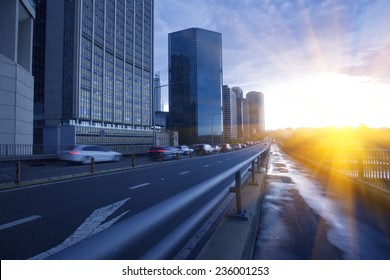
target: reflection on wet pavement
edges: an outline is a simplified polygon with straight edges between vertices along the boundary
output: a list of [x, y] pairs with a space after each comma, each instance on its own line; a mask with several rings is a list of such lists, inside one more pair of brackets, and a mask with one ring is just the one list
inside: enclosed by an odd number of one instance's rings
[[[375, 223], [371, 224], [366, 220], [373, 221], [372, 217], [365, 219], [356, 216], [357, 212], [362, 212], [359, 203], [353, 200], [353, 196], [347, 198], [343, 192], [335, 192], [338, 188], [334, 182], [325, 182], [313, 174], [312, 170], [302, 165], [281, 151], [277, 145], [273, 145], [271, 149], [269, 168], [267, 174], [267, 185], [261, 212], [261, 217], [254, 257], [256, 259], [388, 259], [390, 255], [390, 244], [388, 232], [390, 224], [386, 222], [380, 229]], [[365, 208], [364, 213], [368, 215]], [[350, 210], [353, 204], [353, 211]]]

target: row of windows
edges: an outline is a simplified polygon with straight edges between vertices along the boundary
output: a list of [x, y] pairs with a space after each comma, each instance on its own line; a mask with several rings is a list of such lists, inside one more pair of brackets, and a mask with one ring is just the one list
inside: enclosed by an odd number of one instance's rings
[[[134, 0], [95, 0], [82, 0], [82, 38], [80, 79], [79, 114], [82, 118], [132, 124], [151, 125], [150, 107], [151, 99], [150, 86], [151, 76], [150, 72], [152, 55], [151, 40], [151, 1], [145, 1], [145, 10], [143, 10], [143, 1], [136, 1], [136, 8], [134, 12]], [[135, 80], [133, 84], [133, 70], [137, 72], [134, 76]], [[133, 63], [133, 59], [138, 68], [128, 63]], [[136, 29], [136, 35], [133, 42], [133, 34]], [[94, 40], [92, 40], [92, 32], [94, 32]]]

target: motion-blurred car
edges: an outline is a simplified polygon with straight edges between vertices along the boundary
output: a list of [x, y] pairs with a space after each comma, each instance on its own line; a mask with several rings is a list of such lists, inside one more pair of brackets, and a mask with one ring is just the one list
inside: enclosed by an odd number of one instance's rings
[[233, 147], [233, 150], [241, 150], [242, 148], [242, 144], [238, 143], [239, 144], [235, 144]]
[[178, 149], [179, 153], [186, 155], [188, 155], [194, 153], [194, 151], [191, 147], [190, 149], [187, 145], [182, 145], [175, 147]]
[[91, 162], [91, 159], [94, 159], [95, 162], [118, 161], [121, 159], [121, 153], [116, 152], [109, 149], [103, 146], [91, 145], [77, 145], [71, 147], [68, 149], [63, 151], [60, 157], [61, 161], [62, 160], [79, 163], [83, 164], [87, 164]]
[[232, 151], [232, 148], [230, 144], [226, 143], [224, 144], [222, 144], [221, 147], [220, 152], [223, 153]]
[[213, 149], [211, 145], [207, 144], [197, 144], [192, 147], [194, 150], [196, 154], [202, 155], [211, 154], [213, 153]]
[[176, 159], [177, 155], [178, 153], [179, 155], [179, 151], [176, 147], [166, 146], [152, 146], [147, 152], [150, 157], [154, 159], [159, 159], [163, 160], [172, 159]]

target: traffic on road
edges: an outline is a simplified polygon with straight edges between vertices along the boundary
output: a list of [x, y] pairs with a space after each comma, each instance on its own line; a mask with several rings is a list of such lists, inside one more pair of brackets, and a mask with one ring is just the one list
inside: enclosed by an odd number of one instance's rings
[[[9, 189], [0, 191], [0, 200], [4, 210], [0, 216], [0, 240], [1, 244], [0, 259], [41, 259], [46, 258], [93, 235], [110, 227], [114, 224], [127, 218], [211, 178], [240, 163], [264, 146], [259, 145], [234, 153], [218, 154], [214, 156], [195, 156], [191, 159], [188, 154], [180, 158], [188, 160], [176, 160], [160, 163], [146, 156], [137, 158], [137, 168], [131, 168], [130, 158], [124, 157], [118, 162], [96, 163], [96, 170], [110, 170], [110, 172], [88, 174], [88, 165], [71, 164], [67, 162], [58, 162], [43, 166], [25, 167], [34, 171], [25, 178], [42, 178], [49, 172], [53, 179], [40, 182], [23, 187]], [[159, 234], [143, 241], [137, 249], [132, 250], [127, 257], [136, 259], [143, 254], [147, 245], [155, 239], [161, 238]], [[180, 221], [180, 216], [166, 224], [167, 230], [176, 226]], [[223, 183], [219, 187], [229, 191], [233, 177]], [[60, 174], [68, 174], [75, 173], [81, 171], [86, 171], [87, 175], [70, 177]], [[54, 179], [62, 176], [66, 177], [58, 181]], [[195, 209], [188, 209], [191, 214]]]

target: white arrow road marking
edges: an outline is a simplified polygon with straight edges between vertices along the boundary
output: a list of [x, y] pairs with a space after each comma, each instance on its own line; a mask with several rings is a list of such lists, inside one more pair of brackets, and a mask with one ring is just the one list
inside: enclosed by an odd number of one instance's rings
[[55, 247], [54, 247], [29, 259], [41, 259], [45, 258], [83, 240], [84, 239], [97, 233], [109, 227], [114, 223], [120, 218], [128, 212], [127, 211], [112, 219], [104, 223], [105, 220], [125, 203], [131, 198], [128, 198], [95, 210], [84, 222], [83, 224], [78, 227], [74, 233], [70, 236], [62, 243]]
[[41, 218], [41, 216], [35, 215], [28, 217], [15, 221], [11, 222], [6, 224], [0, 225], [0, 230], [2, 230], [19, 225], [36, 219]]

